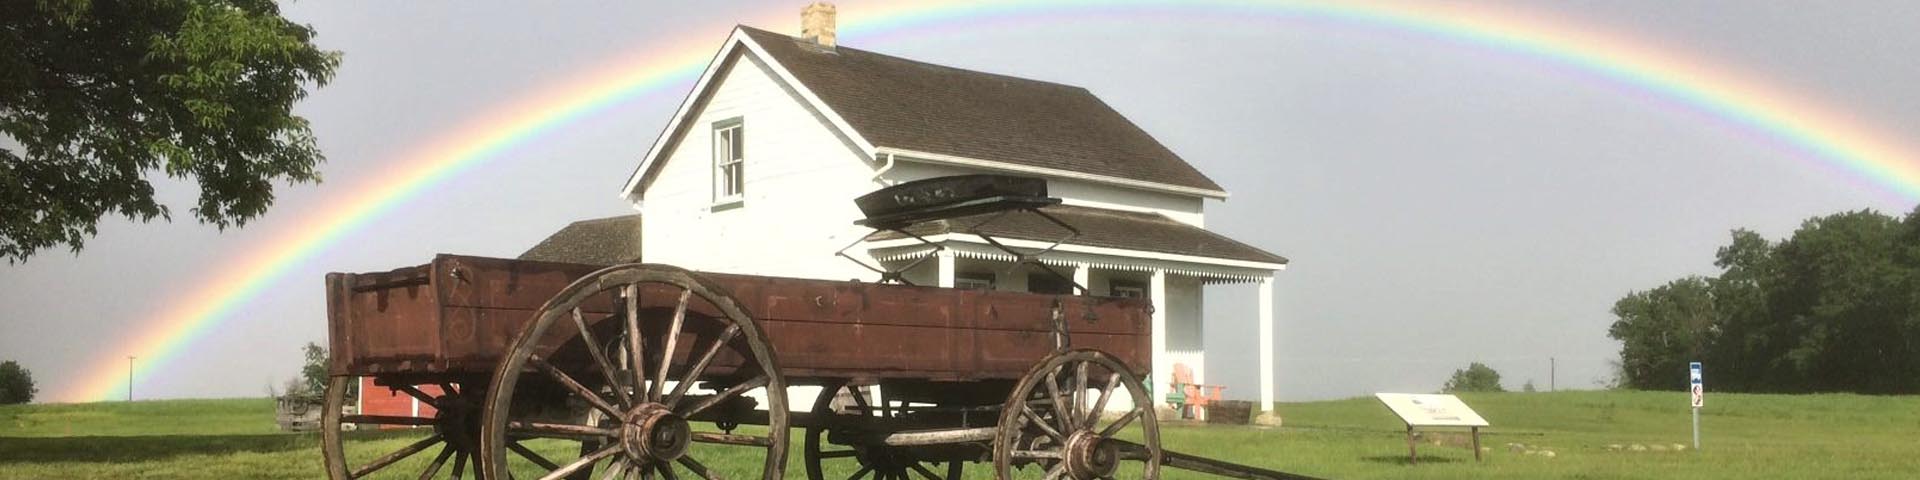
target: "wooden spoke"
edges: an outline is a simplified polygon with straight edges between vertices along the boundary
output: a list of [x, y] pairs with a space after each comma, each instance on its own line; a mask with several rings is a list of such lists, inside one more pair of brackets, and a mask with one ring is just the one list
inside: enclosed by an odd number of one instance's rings
[[1018, 450], [1011, 452], [1013, 458], [1037, 459], [1060, 459], [1064, 455], [1059, 451]]
[[422, 402], [435, 407], [436, 409], [441, 408], [437, 398], [417, 389], [417, 388], [411, 385], [397, 385], [391, 388], [395, 390], [403, 392], [418, 399]]
[[341, 420], [347, 423], [368, 424], [429, 426], [435, 424], [435, 419], [427, 417], [393, 416], [385, 415], [344, 415]]
[[720, 334], [678, 384], [663, 403], [670, 407], [677, 405], [691, 385], [698, 380], [700, 376], [723, 347], [739, 333], [740, 329], [738, 325], [729, 324], [725, 330]]
[[639, 287], [636, 283], [623, 286], [623, 292], [625, 299], [625, 323], [629, 358], [634, 384], [635, 395], [640, 395], [640, 392], [649, 387], [644, 366], [644, 341], [639, 326], [638, 314], [639, 310]]
[[677, 460], [681, 465], [705, 480], [723, 480], [724, 477], [712, 471], [706, 466], [689, 455], [681, 455]]
[[456, 480], [460, 479], [466, 470], [466, 465], [469, 458], [469, 454], [462, 452], [455, 457], [453, 469], [450, 478]]
[[444, 395], [449, 395], [454, 394], [459, 392], [454, 383], [448, 382], [442, 382], [438, 384], [441, 388]]
[[[656, 377], [659, 381], [648, 390], [648, 397], [650, 401], [659, 402], [665, 393], [665, 384], [676, 346], [677, 340], [681, 332], [692, 291], [688, 290], [683, 290], [679, 298], [667, 333], [663, 340], [663, 347]], [[662, 475], [670, 475], [669, 472]]]
[[753, 389], [767, 386], [770, 380], [766, 375], [760, 375], [748, 381], [736, 385], [705, 399], [698, 403], [693, 405], [684, 413], [679, 414], [684, 417], [691, 417], [727, 399]]
[[1087, 383], [1088, 369], [1092, 362], [1080, 362], [1075, 369], [1074, 387], [1071, 394], [1073, 406], [1068, 415], [1076, 425], [1084, 425], [1090, 428], [1094, 423], [1090, 421], [1084, 421], [1080, 410], [1087, 407], [1084, 402]]
[[924, 476], [928, 480], [947, 480], [935, 474], [917, 461], [910, 464], [910, 468]]
[[1048, 425], [1041, 416], [1030, 408], [1022, 405], [1022, 414], [1033, 424], [1037, 426], [1047, 434], [1061, 443], [1065, 443], [1065, 436], [1051, 426]]
[[350, 474], [349, 478], [358, 478], [402, 460], [421, 451], [442, 440], [442, 436], [436, 433], [377, 459]]
[[508, 422], [507, 427], [510, 432], [521, 436], [567, 438], [592, 437], [604, 437], [619, 438], [619, 432], [615, 430], [583, 425], [564, 424], [518, 421]]
[[773, 442], [771, 438], [745, 435], [716, 433], [710, 432], [693, 432], [690, 437], [694, 442], [763, 447], [772, 446]]
[[854, 450], [841, 450], [837, 451], [821, 452], [817, 455], [821, 458], [840, 458], [857, 457], [858, 452]]
[[608, 386], [622, 406], [629, 407], [634, 405], [627, 392], [620, 387], [620, 382], [615, 378], [618, 370], [608, 359], [602, 350], [600, 345], [593, 337], [584, 318], [580, 308], [576, 307], [570, 311], [573, 322], [579, 330], [580, 337], [590, 355], [600, 367], [602, 375]]
[[[627, 476], [630, 470], [630, 466], [625, 460], [616, 460], [608, 465], [599, 480], [618, 480]], [[550, 468], [550, 470], [558, 468]]]
[[1076, 431], [1077, 422], [1071, 416], [1071, 407], [1061, 395], [1058, 386], [1058, 369], [1047, 374], [1044, 384], [1048, 393], [1054, 404], [1054, 420], [1059, 424], [1060, 430], [1069, 432]]
[[557, 381], [577, 395], [584, 398], [590, 405], [601, 410], [608, 415], [614, 418], [620, 418], [621, 414], [618, 409], [607, 403], [595, 392], [581, 384], [570, 376], [538, 355], [528, 357], [528, 362]]
[[1042, 480], [1057, 480], [1062, 477], [1065, 472], [1065, 464], [1064, 463], [1055, 466], [1046, 473]]
[[433, 478], [444, 465], [447, 460], [456, 453], [454, 448], [450, 445], [443, 445], [443, 447], [426, 469], [418, 478], [422, 480], [427, 480]]
[[867, 466], [863, 466], [851, 476], [849, 480], [860, 480], [865, 477], [868, 473], [872, 472], [872, 468]]
[[616, 442], [593, 453], [583, 456], [568, 464], [552, 471], [540, 478], [543, 480], [556, 480], [566, 477], [592, 465], [602, 459], [619, 453], [623, 448], [620, 444]]
[[509, 450], [514, 452], [526, 459], [550, 471], [560, 468], [559, 465], [529, 449], [517, 441], [509, 441], [506, 446]]
[[1134, 409], [1129, 411], [1121, 417], [1100, 432], [1101, 437], [1111, 437], [1123, 429], [1141, 414], [1143, 407], [1137, 406]]
[[673, 471], [671, 464], [663, 462], [661, 463], [654, 464], [654, 468], [658, 471], [664, 480], [677, 480], [677, 476]]
[[637, 465], [630, 468], [630, 472], [633, 472], [634, 475], [643, 480], [653, 480], [655, 476], [651, 470]]
[[1092, 409], [1087, 416], [1087, 423], [1090, 427], [1098, 424], [1099, 417], [1103, 412], [1111, 395], [1119, 383], [1121, 374], [1117, 372], [1112, 372], [1109, 376], [1106, 383], [1103, 385], [1101, 393]]

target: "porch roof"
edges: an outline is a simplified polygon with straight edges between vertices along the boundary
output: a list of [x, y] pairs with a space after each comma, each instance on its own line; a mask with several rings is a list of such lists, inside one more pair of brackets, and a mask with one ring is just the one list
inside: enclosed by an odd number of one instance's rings
[[[1286, 258], [1208, 230], [1177, 221], [1157, 213], [1134, 212], [1063, 204], [1040, 209], [1081, 232], [1067, 244], [1279, 264], [1289, 263]], [[983, 225], [997, 214], [985, 214], [922, 223], [906, 229], [912, 234], [927, 236], [953, 233], [990, 235], [995, 237], [1050, 242], [1066, 234], [1065, 230], [1037, 215], [1015, 211]], [[905, 238], [897, 232], [883, 232], [872, 239], [883, 240]]]

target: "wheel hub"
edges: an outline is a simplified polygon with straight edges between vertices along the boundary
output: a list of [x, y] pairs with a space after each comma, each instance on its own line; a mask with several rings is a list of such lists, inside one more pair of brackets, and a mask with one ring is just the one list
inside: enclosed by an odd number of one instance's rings
[[621, 430], [621, 441], [626, 453], [632, 458], [665, 461], [674, 460], [685, 454], [691, 442], [691, 430], [687, 421], [682, 417], [673, 413], [666, 406], [656, 403], [646, 403], [628, 411]]
[[437, 398], [434, 403], [437, 405], [433, 427], [436, 432], [458, 451], [477, 451], [481, 419], [478, 408], [463, 395], [455, 394], [447, 394]]
[[1064, 451], [1067, 473], [1074, 479], [1085, 480], [1112, 476], [1116, 471], [1120, 462], [1118, 444], [1090, 430], [1081, 430], [1068, 437]]

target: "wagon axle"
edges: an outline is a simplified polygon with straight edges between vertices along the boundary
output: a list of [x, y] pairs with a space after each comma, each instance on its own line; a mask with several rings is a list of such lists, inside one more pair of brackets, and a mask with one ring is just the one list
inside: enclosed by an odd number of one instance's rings
[[673, 461], [685, 454], [691, 443], [692, 433], [688, 422], [680, 416], [675, 414], [664, 405], [657, 403], [646, 403], [627, 411], [620, 432], [621, 443], [630, 459], [650, 459], [661, 462]]

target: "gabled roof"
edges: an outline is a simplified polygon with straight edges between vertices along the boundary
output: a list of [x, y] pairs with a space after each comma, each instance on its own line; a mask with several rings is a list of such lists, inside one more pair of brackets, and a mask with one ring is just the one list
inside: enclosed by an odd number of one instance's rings
[[520, 260], [527, 260], [595, 265], [613, 265], [641, 261], [642, 231], [641, 215], [633, 214], [613, 217], [576, 221], [559, 230], [519, 256]]
[[[1286, 265], [1288, 259], [1219, 234], [1154, 213], [1135, 212], [1071, 205], [1054, 205], [1041, 209], [1081, 232], [1079, 236], [1069, 240], [1068, 244]], [[928, 236], [950, 233], [976, 234], [983, 233], [997, 237], [1050, 242], [1061, 237], [1066, 231], [1037, 215], [1022, 212], [1003, 216], [985, 224], [981, 223], [998, 214], [985, 214], [923, 223], [905, 229], [915, 235]], [[890, 232], [874, 237], [878, 239], [905, 238], [897, 233]]]
[[1220, 186], [1084, 88], [936, 65], [847, 47], [823, 48], [805, 40], [741, 25], [715, 59], [624, 191], [632, 197], [656, 168], [654, 164], [688, 128], [680, 122], [703, 106], [714, 77], [723, 73], [738, 46], [761, 54], [778, 76], [798, 84], [793, 87], [831, 122], [840, 128], [871, 156], [891, 152], [902, 159], [961, 164], [1054, 176], [1072, 176], [1094, 181], [1220, 198], [1227, 196]]

